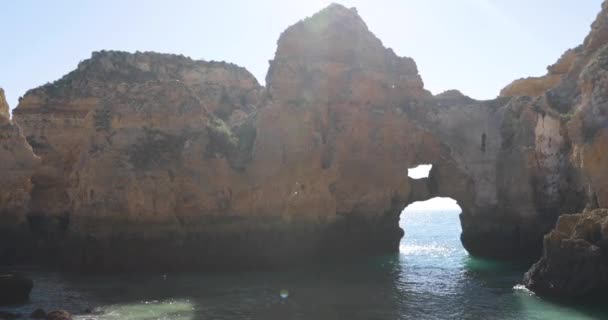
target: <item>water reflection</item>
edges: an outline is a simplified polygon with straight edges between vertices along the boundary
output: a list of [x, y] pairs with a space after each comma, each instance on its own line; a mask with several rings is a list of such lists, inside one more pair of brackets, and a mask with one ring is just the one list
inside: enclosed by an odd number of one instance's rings
[[608, 315], [604, 306], [569, 305], [559, 304], [541, 299], [524, 290], [514, 288], [520, 281], [526, 266], [469, 258], [458, 240], [460, 231], [457, 214], [438, 212], [418, 217], [414, 215], [403, 221], [406, 234], [399, 254], [368, 259], [357, 263], [308, 266], [301, 269], [282, 272], [271, 272], [122, 275], [69, 275], [41, 270], [27, 270], [36, 283], [31, 303], [6, 309], [27, 314], [40, 307], [47, 310], [62, 308], [78, 313], [89, 308], [100, 308], [102, 314], [83, 317], [79, 319], [180, 319], [266, 319], [270, 320], [303, 319], [331, 320], [336, 319], [580, 319], [600, 319]]

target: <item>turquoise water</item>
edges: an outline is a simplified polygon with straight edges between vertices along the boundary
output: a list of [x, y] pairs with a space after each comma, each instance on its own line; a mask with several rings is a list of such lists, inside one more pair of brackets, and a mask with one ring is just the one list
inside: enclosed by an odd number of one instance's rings
[[329, 319], [568, 319], [608, 319], [608, 307], [558, 304], [538, 298], [518, 285], [526, 266], [499, 263], [474, 259], [468, 256], [459, 242], [460, 227], [457, 212], [446, 210], [408, 212], [402, 215], [401, 225], [406, 232], [398, 255], [368, 259], [355, 264], [317, 265], [287, 272], [259, 272], [239, 273], [76, 276], [33, 269], [25, 269], [36, 283], [30, 303], [1, 310], [26, 314], [39, 307], [49, 310], [61, 308], [77, 313], [92, 307], [101, 314], [76, 317], [79, 319], [270, 319]]

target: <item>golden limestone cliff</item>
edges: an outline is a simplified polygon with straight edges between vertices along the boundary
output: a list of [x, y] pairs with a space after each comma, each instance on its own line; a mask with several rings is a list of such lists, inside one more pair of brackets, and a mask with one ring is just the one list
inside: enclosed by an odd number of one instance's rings
[[567, 152], [568, 160], [577, 169], [577, 177], [584, 189], [587, 200], [584, 210], [567, 212], [573, 215], [565, 215], [560, 218], [555, 229], [545, 236], [543, 255], [540, 261], [534, 265], [526, 275], [525, 282], [528, 287], [540, 293], [558, 296], [577, 296], [593, 293], [603, 294], [608, 286], [608, 280], [606, 276], [608, 268], [608, 252], [606, 208], [608, 208], [608, 96], [605, 90], [608, 85], [608, 2], [604, 2], [599, 14], [582, 46], [578, 50], [573, 64], [558, 87], [564, 90], [546, 93], [546, 99], [550, 101], [557, 96], [560, 103], [553, 103], [562, 113], [562, 129], [569, 141]]
[[31, 174], [39, 160], [34, 154], [30, 146], [25, 139], [19, 127], [11, 121], [9, 107], [4, 96], [4, 92], [0, 87], [0, 171], [1, 175], [0, 192], [0, 260], [10, 260], [15, 259], [15, 254], [11, 247], [13, 240], [24, 244], [29, 234], [27, 226], [26, 217], [29, 210], [30, 196], [32, 187], [31, 180]]
[[608, 208], [590, 210], [577, 214], [569, 214], [560, 216], [554, 230], [544, 237], [544, 256], [526, 273], [524, 279], [527, 286], [538, 293], [557, 297], [586, 295], [595, 293], [601, 296], [608, 285], [608, 265], [606, 261], [606, 251], [608, 240]]
[[[425, 89], [414, 60], [398, 56], [371, 33], [356, 10], [334, 4], [282, 32], [263, 88], [247, 70], [228, 63], [196, 61], [182, 56], [153, 53], [97, 52], [60, 80], [29, 91], [14, 111], [14, 119], [41, 162], [25, 168], [33, 187], [24, 193], [22, 210], [0, 207], [25, 221], [31, 248], [43, 262], [94, 269], [177, 269], [270, 267], [326, 259], [343, 259], [396, 251], [403, 232], [398, 226], [399, 214], [408, 204], [438, 196], [455, 198], [462, 209], [462, 244], [473, 255], [510, 259], [540, 257], [544, 238], [561, 215], [608, 205], [607, 133], [605, 79], [606, 11], [602, 11], [583, 45], [564, 54], [545, 77], [513, 83], [496, 100], [476, 101], [454, 90], [434, 96]], [[434, 164], [428, 179], [410, 180], [406, 171], [419, 164]], [[2, 167], [1, 176], [10, 176], [15, 169]], [[6, 251], [21, 251], [18, 240]]]

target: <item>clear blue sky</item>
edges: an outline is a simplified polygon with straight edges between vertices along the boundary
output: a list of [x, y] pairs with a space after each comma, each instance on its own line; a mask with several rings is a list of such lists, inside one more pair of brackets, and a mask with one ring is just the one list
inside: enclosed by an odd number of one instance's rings
[[[155, 1], [151, 0], [51, 1], [20, 0], [3, 2], [0, 14], [0, 86], [5, 88], [11, 107], [15, 107], [17, 100], [26, 90], [57, 79], [77, 66], [78, 62], [89, 57], [92, 51], [104, 49], [179, 53], [198, 59], [229, 61], [247, 67], [263, 84], [269, 61], [273, 57], [278, 36], [286, 27], [326, 6], [331, 1], [315, 0], [275, 0]], [[493, 98], [503, 86], [518, 77], [543, 74], [547, 65], [551, 64], [567, 49], [581, 43], [600, 8], [601, 0], [343, 0], [338, 2], [350, 7], [355, 6], [373, 32], [399, 55], [414, 57], [427, 87], [435, 94], [455, 87], [474, 98]]]

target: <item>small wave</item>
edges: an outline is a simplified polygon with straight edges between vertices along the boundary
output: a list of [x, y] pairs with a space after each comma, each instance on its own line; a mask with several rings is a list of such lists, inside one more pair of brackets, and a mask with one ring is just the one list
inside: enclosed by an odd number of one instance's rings
[[534, 295], [534, 293], [523, 285], [522, 284], [518, 284], [513, 287], [513, 289], [516, 291], [520, 291], [524, 293], [531, 294], [529, 295]]
[[446, 255], [450, 252], [449, 248], [444, 247], [436, 244], [425, 245], [407, 244], [400, 244], [400, 253], [407, 255]]

